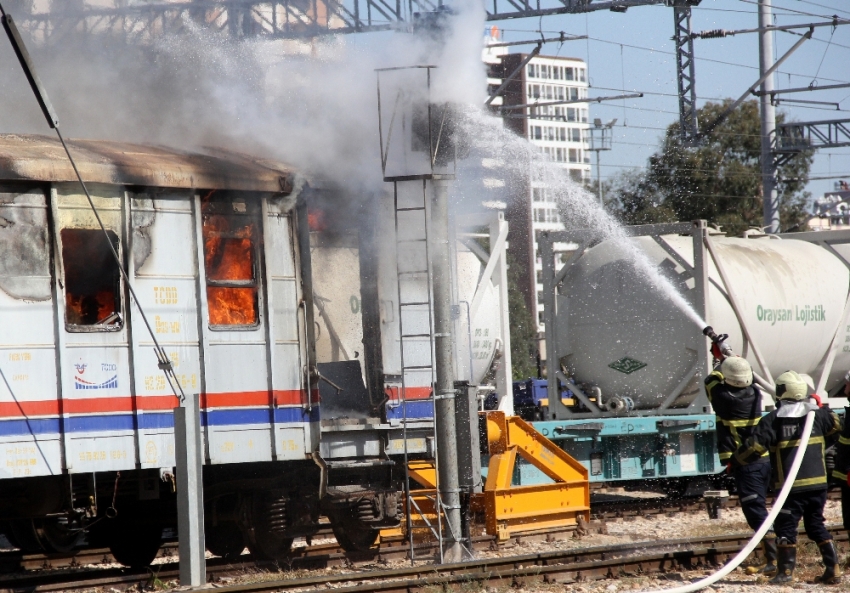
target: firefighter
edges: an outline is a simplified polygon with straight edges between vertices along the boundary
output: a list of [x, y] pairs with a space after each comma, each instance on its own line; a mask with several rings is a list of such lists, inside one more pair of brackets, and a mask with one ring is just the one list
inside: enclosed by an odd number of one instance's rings
[[839, 583], [841, 574], [836, 550], [831, 536], [824, 526], [823, 511], [827, 494], [827, 475], [824, 457], [825, 450], [841, 430], [840, 419], [827, 407], [820, 407], [817, 396], [807, 397], [807, 385], [795, 371], [787, 371], [776, 378], [777, 409], [765, 416], [732, 457], [734, 465], [746, 465], [761, 461], [766, 451], [770, 451], [777, 481], [775, 487], [777, 491], [783, 486], [784, 478], [796, 455], [806, 416], [811, 409], [816, 411], [810, 438], [799, 470], [789, 494], [774, 524], [778, 545], [777, 572], [770, 583], [785, 583], [791, 581], [796, 564], [796, 539], [799, 520], [803, 519], [806, 533], [810, 540], [818, 544], [826, 571], [815, 581], [827, 584]]
[[[746, 466], [731, 466], [731, 458], [737, 449], [758, 424], [762, 416], [762, 395], [757, 385], [753, 383], [752, 368], [745, 358], [734, 356], [724, 357], [715, 344], [712, 350], [716, 360], [721, 360], [719, 367], [705, 378], [706, 391], [717, 418], [717, 436], [720, 461], [729, 465], [729, 472], [734, 479], [742, 509], [748, 524], [754, 530], [758, 530], [767, 516], [766, 497], [769, 489], [771, 472], [769, 453], [765, 451], [763, 455]], [[765, 563], [762, 567], [749, 567], [747, 572], [771, 575], [776, 572], [777, 552], [775, 534], [771, 529], [763, 540]]]
[[[850, 481], [848, 481], [848, 474], [850, 474], [850, 422], [848, 422], [848, 413], [850, 413], [850, 408], [845, 408], [844, 425], [842, 432], [837, 445], [837, 449], [835, 459], [835, 466], [832, 472], [832, 477], [837, 480], [841, 487], [842, 513], [843, 524], [845, 529], [850, 528]], [[850, 398], [850, 371], [845, 375], [844, 396]]]

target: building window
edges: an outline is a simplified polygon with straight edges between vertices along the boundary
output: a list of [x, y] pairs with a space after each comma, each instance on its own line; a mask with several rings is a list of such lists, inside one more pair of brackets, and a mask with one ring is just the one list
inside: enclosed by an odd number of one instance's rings
[[541, 140], [542, 138], [542, 130], [541, 126], [531, 126], [531, 138], [537, 140]]
[[581, 150], [573, 148], [569, 149], [569, 162], [572, 163], [576, 163], [580, 162], [580, 151]]
[[578, 169], [570, 169], [569, 171], [570, 177], [573, 181], [577, 182], [581, 182], [582, 180], [582, 171]]
[[577, 111], [579, 111], [575, 108], [567, 108], [567, 121], [573, 122], [577, 121]]
[[120, 252], [120, 244], [117, 234], [110, 230], [105, 233], [99, 229], [81, 229], [65, 228], [60, 231], [64, 280], [66, 328], [70, 331], [114, 330], [121, 327], [120, 268], [110, 249], [110, 242], [116, 252]]
[[579, 110], [581, 111], [581, 122], [586, 123], [587, 123], [588, 119], [588, 110], [583, 108], [583, 109]]
[[541, 310], [538, 314], [538, 323], [541, 325], [545, 324], [544, 323], [544, 312], [542, 311]]
[[578, 80], [582, 82], [586, 82], [586, 72], [585, 68], [580, 68], [578, 69], [579, 75]]
[[545, 190], [542, 188], [532, 188], [532, 200], [535, 202], [541, 202], [545, 201]]
[[565, 70], [565, 80], [569, 81], [573, 81], [574, 79], [574, 69], [570, 67], [566, 67]]
[[536, 65], [534, 64], [528, 64], [527, 69], [527, 77], [532, 78], [536, 77]]
[[257, 258], [260, 226], [257, 206], [238, 199], [209, 199], [202, 204], [203, 225], [204, 259], [206, 275], [209, 322], [214, 328], [255, 327], [259, 325], [258, 306]]

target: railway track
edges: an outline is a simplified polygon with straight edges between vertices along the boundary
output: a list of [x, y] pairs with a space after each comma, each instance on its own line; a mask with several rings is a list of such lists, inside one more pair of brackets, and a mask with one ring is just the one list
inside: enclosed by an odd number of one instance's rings
[[[333, 588], [336, 593], [412, 593], [435, 587], [474, 583], [493, 586], [522, 586], [534, 583], [563, 584], [631, 576], [669, 573], [716, 567], [726, 562], [746, 545], [751, 534], [741, 533], [721, 536], [606, 546], [479, 559], [461, 563], [438, 565], [431, 564], [384, 570], [369, 570], [284, 579], [233, 585], [217, 584], [217, 591], [237, 593], [272, 591], [302, 591]], [[178, 579], [177, 565], [159, 565], [157, 572], [115, 574], [77, 580], [66, 579], [54, 582], [1, 582], [0, 589], [4, 593], [28, 593], [62, 591], [79, 591], [101, 588], [120, 590], [135, 586], [152, 584], [154, 580], [165, 582]], [[208, 568], [212, 581], [220, 581], [227, 574], [239, 573], [244, 567], [210, 562]], [[837, 541], [847, 542], [847, 533], [833, 530]], [[372, 567], [378, 560], [379, 552], [371, 555]], [[294, 561], [291, 568], [307, 568]]]
[[[147, 571], [138, 571], [106, 565], [114, 564], [114, 560], [107, 549], [89, 549], [70, 554], [23, 554], [16, 552], [0, 554], [0, 592], [73, 590], [100, 587], [128, 586], [157, 580], [166, 581], [178, 578], [177, 562], [173, 561], [155, 565]], [[389, 538], [368, 552], [358, 553], [346, 553], [334, 542], [322, 543], [294, 548], [284, 567], [293, 570], [302, 570], [380, 565], [387, 562], [408, 559], [409, 551], [407, 541], [401, 538]], [[664, 498], [649, 498], [630, 502], [614, 501], [594, 505], [593, 520], [589, 526], [592, 530], [604, 529], [604, 521], [617, 518], [641, 517], [706, 512], [704, 500], [698, 499], [671, 500]], [[236, 563], [230, 563], [218, 558], [208, 559], [208, 572], [211, 576], [250, 571], [254, 565], [253, 559], [247, 553]], [[572, 537], [572, 530], [553, 530], [517, 537], [502, 544], [503, 548], [535, 541], [551, 541]], [[491, 536], [480, 536], [473, 539], [474, 548], [478, 550], [494, 549], [499, 547]], [[426, 558], [436, 554], [434, 544], [420, 543], [414, 549], [415, 558]], [[159, 556], [176, 557], [176, 542], [166, 542]], [[737, 505], [737, 497], [730, 497], [725, 507], [731, 508]], [[710, 541], [720, 541], [716, 536]]]

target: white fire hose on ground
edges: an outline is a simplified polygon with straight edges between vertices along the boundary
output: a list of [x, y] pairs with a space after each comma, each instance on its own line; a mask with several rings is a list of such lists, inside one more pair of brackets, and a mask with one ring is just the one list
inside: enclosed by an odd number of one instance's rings
[[674, 588], [654, 590], [646, 593], [691, 593], [709, 586], [724, 578], [734, 570], [753, 552], [772, 525], [782, 508], [787, 498], [803, 460], [812, 429], [816, 410], [810, 410], [807, 414], [799, 445], [791, 467], [786, 477], [783, 487], [778, 495], [768, 516], [747, 545], [733, 559], [712, 575], [693, 583]]

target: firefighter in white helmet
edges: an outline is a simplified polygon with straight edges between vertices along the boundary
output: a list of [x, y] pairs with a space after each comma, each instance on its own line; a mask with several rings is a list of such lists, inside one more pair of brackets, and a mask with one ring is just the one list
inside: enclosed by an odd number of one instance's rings
[[[752, 368], [746, 359], [736, 356], [725, 357], [716, 345], [711, 348], [716, 361], [720, 361], [719, 367], [705, 378], [706, 392], [716, 415], [716, 433], [720, 460], [728, 466], [728, 470], [734, 479], [742, 510], [749, 526], [757, 531], [767, 516], [766, 499], [770, 484], [771, 470], [769, 456], [767, 452], [753, 463], [746, 466], [731, 466], [731, 457], [744, 440], [750, 436], [762, 417], [762, 393], [753, 382]], [[764, 566], [747, 568], [749, 573], [775, 574], [777, 553], [775, 535], [771, 529], [763, 540], [765, 562]]]
[[816, 411], [812, 432], [799, 470], [787, 499], [774, 524], [778, 547], [777, 572], [771, 583], [783, 583], [791, 581], [796, 564], [796, 541], [798, 524], [802, 517], [807, 537], [819, 546], [825, 568], [824, 573], [815, 580], [827, 584], [839, 583], [841, 573], [832, 537], [824, 525], [823, 511], [827, 494], [827, 475], [824, 457], [825, 449], [836, 440], [841, 429], [840, 419], [827, 407], [819, 407], [819, 398], [809, 396], [805, 380], [794, 371], [787, 371], [776, 378], [777, 409], [767, 414], [735, 453], [732, 463], [745, 466], [761, 460], [766, 452], [770, 453], [777, 480], [775, 487], [777, 491], [783, 487], [784, 479], [796, 455], [806, 416], [811, 409]]

